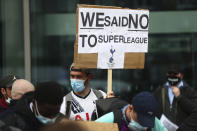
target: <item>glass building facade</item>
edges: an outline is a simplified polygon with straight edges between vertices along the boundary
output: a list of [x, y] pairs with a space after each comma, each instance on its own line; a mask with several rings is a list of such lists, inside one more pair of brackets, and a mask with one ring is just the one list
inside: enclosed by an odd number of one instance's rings
[[[169, 63], [178, 63], [183, 70], [185, 81], [194, 88], [197, 88], [197, 33], [197, 0], [109, 0], [111, 1], [103, 0], [0, 0], [0, 77], [11, 73], [16, 74], [22, 77], [30, 80], [34, 83], [52, 80], [60, 83], [66, 92], [70, 90], [69, 83], [69, 67], [73, 60], [76, 25], [76, 12], [77, 4], [87, 4], [96, 5], [117, 6], [127, 8], [136, 9], [141, 8], [150, 10], [149, 43], [148, 53], [146, 53], [145, 69], [113, 70], [113, 89], [116, 95], [121, 97], [128, 98], [139, 92], [144, 90], [153, 91], [160, 86], [166, 81], [166, 71]], [[91, 81], [91, 87], [98, 89], [107, 90], [107, 70], [99, 70], [93, 69], [93, 78]]]

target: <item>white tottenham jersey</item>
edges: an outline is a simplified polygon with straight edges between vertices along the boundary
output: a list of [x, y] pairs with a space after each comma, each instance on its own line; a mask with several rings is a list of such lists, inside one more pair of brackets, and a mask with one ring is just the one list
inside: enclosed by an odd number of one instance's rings
[[[86, 121], [91, 120], [91, 117], [93, 112], [96, 108], [95, 101], [96, 100], [98, 99], [94, 93], [92, 89], [91, 89], [90, 93], [84, 98], [80, 97], [73, 93], [73, 91], [71, 92], [72, 96], [72, 105], [70, 117], [69, 119], [74, 120], [81, 120]], [[60, 112], [64, 114], [65, 116], [66, 114], [66, 96], [64, 96], [62, 105], [61, 106]], [[102, 94], [105, 99], [106, 97], [106, 93], [102, 92], [104, 91], [99, 90]]]

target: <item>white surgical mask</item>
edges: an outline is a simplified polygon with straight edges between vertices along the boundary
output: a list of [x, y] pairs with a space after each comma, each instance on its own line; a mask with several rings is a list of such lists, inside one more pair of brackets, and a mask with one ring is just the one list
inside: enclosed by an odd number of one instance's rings
[[5, 101], [6, 101], [9, 105], [12, 99], [8, 97]]

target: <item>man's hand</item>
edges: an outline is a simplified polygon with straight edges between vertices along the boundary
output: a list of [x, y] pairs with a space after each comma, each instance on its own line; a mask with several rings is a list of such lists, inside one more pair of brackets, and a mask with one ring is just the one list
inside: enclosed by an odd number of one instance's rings
[[115, 97], [114, 94], [114, 93], [115, 92], [112, 91], [108, 92], [106, 98], [110, 98]]
[[178, 98], [176, 97], [180, 96], [181, 92], [180, 94], [180, 89], [178, 87], [174, 86], [170, 87], [172, 88], [172, 91], [175, 97]]

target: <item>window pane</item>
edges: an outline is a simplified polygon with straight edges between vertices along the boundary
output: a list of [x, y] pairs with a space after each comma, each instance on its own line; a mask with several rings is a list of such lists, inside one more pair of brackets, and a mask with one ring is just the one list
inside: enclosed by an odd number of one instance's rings
[[19, 76], [23, 78], [24, 76], [24, 55], [23, 28], [23, 13], [22, 0], [0, 0], [0, 53], [0, 76], [4, 75], [13, 74], [19, 75]]

